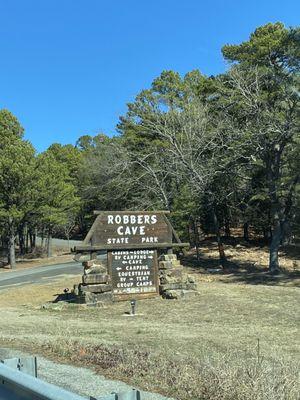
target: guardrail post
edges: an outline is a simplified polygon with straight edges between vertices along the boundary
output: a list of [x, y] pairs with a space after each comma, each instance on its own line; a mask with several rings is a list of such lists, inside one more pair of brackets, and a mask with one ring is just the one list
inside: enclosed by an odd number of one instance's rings
[[118, 393], [113, 393], [107, 396], [103, 397], [99, 397], [95, 398], [96, 397], [90, 397], [90, 400], [142, 400], [140, 391], [136, 390], [137, 389], [133, 389], [130, 391]]
[[12, 368], [35, 377], [37, 377], [37, 358], [35, 357], [24, 357], [20, 358], [16, 358], [4, 359], [0, 361], [2, 363]]
[[117, 394], [117, 400], [141, 400], [141, 396], [139, 391], [134, 389], [131, 391], [120, 393]]

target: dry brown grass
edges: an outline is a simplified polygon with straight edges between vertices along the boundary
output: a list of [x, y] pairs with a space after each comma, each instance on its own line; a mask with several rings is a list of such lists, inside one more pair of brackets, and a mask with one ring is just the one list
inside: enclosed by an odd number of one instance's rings
[[[82, 345], [82, 343], [68, 341], [63, 347], [64, 357], [77, 364], [93, 365], [96, 370], [111, 377], [125, 380], [131, 384], [142, 387], [146, 390], [155, 391], [180, 399], [243, 400], [253, 399], [262, 400], [274, 399], [278, 400], [289, 399], [293, 400], [298, 399], [299, 389], [299, 383], [297, 379], [297, 363], [272, 362], [256, 354], [256, 349], [244, 359], [239, 352], [229, 352], [218, 356], [209, 354], [210, 345], [207, 349], [207, 353], [200, 358], [189, 356], [170, 355], [155, 353], [148, 349], [142, 349], [130, 350], [114, 346], [96, 345]], [[56, 343], [48, 349], [56, 354], [61, 352], [61, 343]]]
[[[179, 399], [228, 400], [273, 400], [297, 400], [300, 387], [297, 381], [299, 368], [299, 327], [297, 320], [299, 313], [297, 306], [300, 300], [299, 289], [288, 282], [261, 284], [248, 284], [245, 278], [234, 281], [235, 274], [208, 275], [194, 265], [191, 269], [199, 281], [199, 296], [193, 299], [182, 301], [155, 299], [138, 301], [137, 317], [126, 316], [125, 312], [129, 311], [129, 303], [116, 303], [109, 307], [89, 308], [75, 305], [56, 309], [40, 308], [44, 302], [53, 300], [58, 293], [80, 280], [79, 276], [41, 285], [29, 285], [15, 289], [9, 289], [0, 293], [0, 315], [1, 321], [0, 342], [6, 345], [22, 348], [70, 363], [90, 366], [107, 376], [120, 379], [147, 390], [156, 391]], [[258, 351], [258, 338], [261, 346]]]
[[0, 294], [0, 309], [2, 310], [6, 308], [19, 307], [40, 307], [44, 303], [54, 301], [58, 294], [62, 293], [64, 288], [72, 288], [74, 284], [79, 282], [81, 279], [81, 275], [69, 277], [71, 275], [66, 275], [62, 280], [61, 276], [48, 283], [20, 286], [17, 285], [13, 288], [5, 289], [1, 289]]

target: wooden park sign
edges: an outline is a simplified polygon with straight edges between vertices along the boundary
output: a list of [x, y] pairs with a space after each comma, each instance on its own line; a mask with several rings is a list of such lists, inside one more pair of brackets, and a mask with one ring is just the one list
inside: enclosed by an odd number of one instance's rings
[[160, 212], [149, 212], [130, 211], [125, 212], [100, 212], [90, 230], [83, 243], [97, 247], [101, 246], [105, 249], [126, 249], [146, 247], [157, 247], [157, 245], [167, 244], [172, 242], [172, 227], [166, 218], [164, 213]]
[[[124, 300], [130, 298], [136, 298], [151, 297], [158, 294], [158, 278], [157, 249], [161, 248], [170, 249], [174, 246], [188, 246], [188, 243], [181, 243], [171, 224], [166, 217], [167, 211], [156, 211], [152, 212], [142, 211], [95, 211], [96, 218], [82, 245], [75, 248], [76, 252], [88, 252], [93, 253], [103, 250], [108, 250], [108, 272], [110, 276], [113, 296], [115, 300]], [[174, 235], [177, 242], [173, 244], [172, 239]]]

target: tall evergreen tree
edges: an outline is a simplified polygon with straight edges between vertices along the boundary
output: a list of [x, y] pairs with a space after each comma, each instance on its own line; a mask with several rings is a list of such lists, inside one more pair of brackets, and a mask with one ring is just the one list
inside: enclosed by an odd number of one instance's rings
[[29, 211], [33, 204], [33, 194], [32, 190], [35, 183], [35, 166], [34, 159], [35, 153], [33, 148], [30, 143], [22, 139], [23, 133], [23, 129], [17, 119], [8, 110], [1, 110], [0, 113], [0, 219], [4, 222], [5, 232], [8, 238], [8, 257], [11, 268], [15, 267], [16, 260], [15, 253], [15, 240], [19, 223]]
[[38, 180], [37, 184], [38, 190], [38, 206], [37, 210], [39, 214], [39, 218], [41, 222], [46, 229], [48, 238], [47, 243], [47, 254], [50, 258], [52, 254], [52, 247], [51, 245], [53, 233], [56, 227], [61, 227], [68, 224], [70, 218], [78, 212], [79, 204], [80, 200], [76, 193], [76, 188], [70, 180], [68, 168], [64, 163], [57, 161], [51, 150], [48, 150], [38, 156], [37, 161]]
[[272, 230], [272, 239], [270, 247], [270, 271], [275, 272], [279, 269], [278, 251], [291, 222], [295, 195], [300, 176], [295, 164], [295, 150], [299, 145], [299, 130], [300, 102], [299, 89], [300, 45], [300, 29], [286, 29], [282, 23], [264, 25], [259, 28], [251, 35], [249, 40], [239, 45], [223, 46], [223, 53], [226, 59], [239, 64], [232, 67], [228, 82], [232, 90], [225, 115], [231, 114], [228, 110], [232, 109], [231, 116], [232, 125], [240, 132], [244, 147], [254, 164], [259, 165], [265, 176], [266, 188], [265, 195], [268, 199], [270, 206], [270, 214]]

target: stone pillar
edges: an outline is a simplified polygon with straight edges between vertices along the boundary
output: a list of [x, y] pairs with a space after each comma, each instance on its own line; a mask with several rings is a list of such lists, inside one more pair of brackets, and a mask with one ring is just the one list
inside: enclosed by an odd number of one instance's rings
[[159, 292], [162, 297], [168, 299], [173, 299], [188, 298], [196, 296], [198, 294], [197, 290], [197, 286], [193, 277], [185, 273], [183, 268], [181, 265], [180, 260], [178, 260], [176, 254], [171, 254], [170, 253], [161, 255], [158, 265], [159, 273]]
[[78, 303], [85, 304], [92, 306], [102, 305], [104, 303], [112, 302], [112, 287], [110, 283], [110, 277], [108, 273], [106, 264], [98, 260], [90, 260], [82, 262], [84, 269], [84, 273], [82, 277], [82, 282], [78, 285], [74, 285], [73, 291], [75, 296]]

